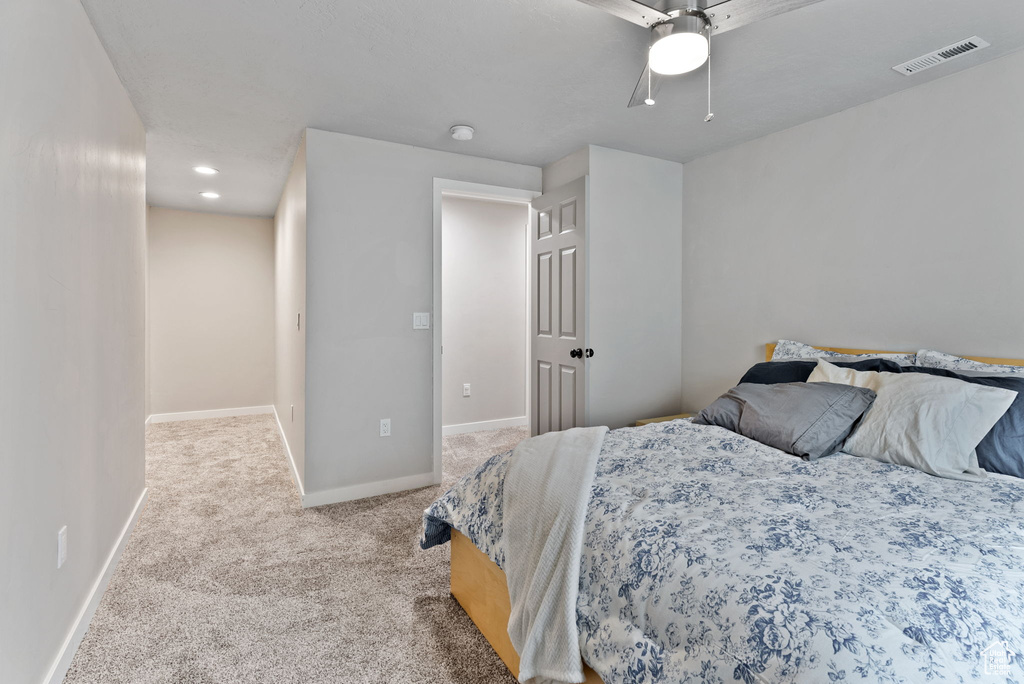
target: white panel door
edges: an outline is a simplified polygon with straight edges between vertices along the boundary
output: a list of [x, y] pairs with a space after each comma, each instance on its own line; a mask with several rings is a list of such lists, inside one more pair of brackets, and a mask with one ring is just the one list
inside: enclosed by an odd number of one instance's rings
[[533, 281], [531, 304], [531, 365], [533, 394], [530, 421], [532, 435], [586, 425], [585, 408], [585, 358], [587, 351], [585, 340], [585, 258], [586, 176], [534, 199], [531, 203], [531, 269]]

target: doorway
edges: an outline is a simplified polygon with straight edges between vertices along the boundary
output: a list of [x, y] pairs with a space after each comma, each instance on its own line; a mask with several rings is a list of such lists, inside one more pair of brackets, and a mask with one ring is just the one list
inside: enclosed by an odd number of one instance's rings
[[446, 435], [526, 425], [530, 410], [529, 356], [530, 352], [529, 299], [530, 294], [529, 233], [530, 203], [540, 192], [439, 179], [434, 179], [433, 370], [434, 479], [440, 483], [442, 474], [442, 438]]

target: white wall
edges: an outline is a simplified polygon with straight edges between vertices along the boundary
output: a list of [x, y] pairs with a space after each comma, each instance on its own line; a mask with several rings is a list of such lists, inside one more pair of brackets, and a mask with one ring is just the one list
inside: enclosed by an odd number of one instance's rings
[[[306, 492], [327, 492], [319, 500], [357, 496], [388, 486], [367, 484], [389, 482], [399, 489], [433, 481], [432, 404], [432, 331], [412, 330], [412, 313], [432, 310], [433, 178], [441, 178], [539, 191], [542, 173], [536, 168], [310, 129], [307, 133], [307, 303], [309, 330], [306, 342], [307, 418], [305, 481]], [[392, 418], [392, 438], [379, 438], [379, 419]]]
[[587, 345], [594, 350], [595, 356], [587, 361], [587, 423], [617, 428], [632, 424], [639, 419], [679, 413], [681, 400], [679, 348], [681, 344], [682, 164], [591, 145], [544, 168], [544, 190], [549, 191], [585, 174], [590, 176], [587, 223]]
[[149, 260], [148, 255], [149, 231], [148, 206], [147, 208], [147, 218], [144, 229], [144, 243], [147, 253], [144, 266], [144, 325], [145, 329], [144, 336], [144, 414], [148, 419], [151, 414], [150, 370], [151, 362], [150, 354], [151, 348], [150, 342], [149, 299]]
[[157, 414], [272, 405], [274, 401], [274, 227], [272, 219], [239, 217], [152, 207], [148, 212], [148, 319], [150, 338], [150, 411]]
[[303, 135], [274, 219], [275, 263], [275, 366], [276, 378], [274, 403], [292, 463], [293, 473], [301, 492], [303, 487], [305, 454], [306, 354], [306, 139]]
[[[526, 395], [525, 379], [527, 319], [526, 276], [527, 260], [526, 239], [529, 216], [528, 205], [446, 196], [442, 200], [442, 346], [442, 425], [450, 426], [526, 417], [525, 403]], [[464, 383], [471, 384], [471, 397], [463, 397]]]
[[[0, 681], [30, 684], [44, 680], [61, 651], [144, 491], [144, 404], [145, 132], [78, 0], [5, 0], [0, 8], [0, 199], [3, 212], [0, 246], [0, 413], [4, 416], [0, 452]], [[56, 570], [56, 534], [63, 524], [68, 528], [69, 559], [62, 569]]]
[[590, 170], [590, 152], [593, 146], [587, 145], [579, 150], [549, 164], [543, 168], [543, 192], [545, 193], [558, 188], [588, 174]]
[[1024, 195], [1024, 53], [1017, 54], [691, 162], [685, 166], [683, 342], [684, 404], [698, 410], [736, 382], [748, 366], [763, 359], [764, 343], [784, 337], [825, 345], [902, 350], [930, 347], [955, 353], [1024, 358], [1024, 318], [1021, 314]]
[[682, 202], [681, 198], [682, 172], [681, 164], [591, 145], [589, 154], [590, 176], [588, 243], [588, 344], [596, 353], [588, 362], [589, 424], [619, 428], [643, 418], [679, 413], [681, 399], [679, 352], [682, 334], [681, 306]]

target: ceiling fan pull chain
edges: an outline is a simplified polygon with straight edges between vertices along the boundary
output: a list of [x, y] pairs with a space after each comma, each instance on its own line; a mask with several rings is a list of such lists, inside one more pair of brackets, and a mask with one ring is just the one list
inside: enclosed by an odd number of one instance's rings
[[649, 61], [647, 67], [648, 93], [647, 97], [644, 103], [648, 106], [652, 106], [656, 103], [652, 96], [652, 75]]
[[711, 41], [712, 27], [709, 23], [708, 28], [708, 56], [707, 63], [708, 69], [707, 68], [708, 81], [708, 113], [704, 120], [706, 122], [710, 122], [714, 117], [711, 106]]

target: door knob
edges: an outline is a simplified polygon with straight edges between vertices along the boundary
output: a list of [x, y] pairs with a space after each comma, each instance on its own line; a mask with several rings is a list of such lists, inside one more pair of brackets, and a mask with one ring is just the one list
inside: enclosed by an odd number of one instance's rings
[[594, 355], [594, 350], [590, 348], [586, 348], [586, 358], [592, 358]]
[[570, 358], [583, 358], [583, 350], [579, 348], [570, 350]]

